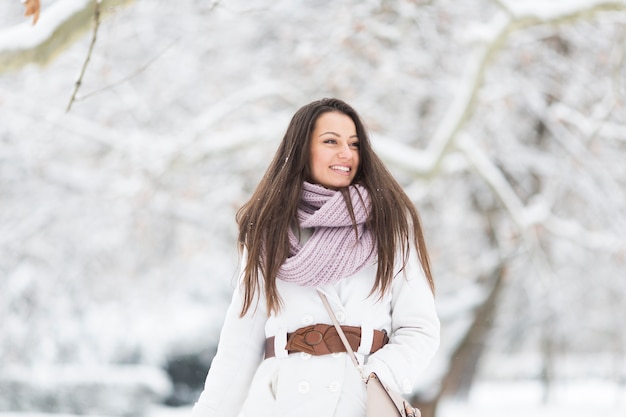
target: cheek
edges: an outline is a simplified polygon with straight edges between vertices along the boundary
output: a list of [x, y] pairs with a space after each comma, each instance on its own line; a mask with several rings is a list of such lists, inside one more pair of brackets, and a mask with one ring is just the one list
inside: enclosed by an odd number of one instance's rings
[[324, 155], [319, 152], [313, 152], [310, 154], [309, 169], [312, 175], [316, 175], [321, 169], [321, 167], [323, 164], [323, 156]]
[[358, 153], [357, 152], [354, 158], [355, 171], [358, 171], [360, 167], [360, 158]]
[[318, 167], [326, 164], [328, 160], [327, 156], [323, 150], [318, 150], [316, 151], [311, 153], [311, 154], [310, 158], [312, 167], [318, 166]]
[[311, 152], [309, 161], [308, 165], [309, 165], [311, 171], [315, 170], [315, 168], [318, 163], [318, 156], [316, 152]]

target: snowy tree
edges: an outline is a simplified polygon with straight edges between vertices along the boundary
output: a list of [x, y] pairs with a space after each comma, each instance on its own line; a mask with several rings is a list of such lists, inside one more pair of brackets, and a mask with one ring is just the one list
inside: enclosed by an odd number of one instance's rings
[[[0, 68], [0, 322], [0, 378], [44, 366], [142, 365], [165, 368], [176, 358], [199, 357], [198, 378], [205, 374], [237, 270], [234, 212], [251, 193], [281, 137], [292, 113], [302, 104], [323, 96], [338, 96], [355, 105], [371, 130], [376, 148], [422, 211], [436, 276], [438, 304], [443, 325], [443, 348], [417, 394], [428, 416], [441, 395], [464, 395], [476, 378], [544, 378], [547, 390], [559, 381], [593, 372], [600, 377], [624, 380], [625, 341], [620, 320], [625, 315], [625, 124], [624, 1], [560, 0], [515, 2], [502, 0], [432, 1], [341, 1], [329, 6], [317, 1], [133, 2], [102, 2], [105, 15], [71, 112], [64, 112], [92, 42], [94, 1], [44, 0], [38, 24], [25, 19], [18, 1], [0, 4]], [[79, 20], [52, 16], [70, 5], [85, 12]], [[50, 26], [74, 35], [60, 36]]]

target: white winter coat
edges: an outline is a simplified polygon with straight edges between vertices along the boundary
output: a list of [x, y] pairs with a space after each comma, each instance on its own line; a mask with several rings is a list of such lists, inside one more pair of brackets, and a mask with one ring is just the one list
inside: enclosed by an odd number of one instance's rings
[[[240, 290], [235, 290], [221, 334], [217, 353], [210, 368], [202, 394], [192, 410], [195, 417], [365, 417], [365, 386], [347, 354], [341, 353], [319, 356], [297, 353], [288, 355], [284, 348], [287, 333], [308, 325], [318, 323], [333, 324], [315, 289], [277, 280], [277, 287], [284, 304], [279, 313], [267, 316], [263, 298], [255, 312], [251, 309], [244, 318], [239, 317], [242, 299]], [[334, 285], [328, 285], [320, 288], [327, 296], [339, 321], [344, 325], [361, 326], [363, 335], [361, 353], [357, 353], [366, 373], [375, 372], [388, 387], [402, 393], [410, 393], [416, 379], [429, 363], [439, 345], [439, 322], [435, 309], [433, 295], [413, 252], [405, 274], [400, 274], [393, 280], [391, 291], [381, 300], [377, 302], [377, 295], [367, 297], [375, 280], [376, 264], [369, 266]], [[386, 330], [390, 336], [390, 342], [374, 354], [364, 355], [370, 349], [372, 329]], [[264, 340], [275, 335], [276, 357], [264, 360]]]

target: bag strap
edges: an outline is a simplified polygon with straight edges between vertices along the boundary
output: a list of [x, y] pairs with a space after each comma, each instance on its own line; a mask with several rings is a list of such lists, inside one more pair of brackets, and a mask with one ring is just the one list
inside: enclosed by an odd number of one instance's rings
[[353, 350], [348, 341], [346, 336], [337, 319], [333, 311], [325, 294], [321, 290], [317, 289], [318, 294], [320, 297], [337, 331], [339, 336], [347, 351], [355, 367], [359, 373], [364, 382], [368, 383], [367, 382], [369, 378], [364, 374], [363, 367], [359, 362]]
[[[358, 360], [345, 335], [331, 307], [325, 294], [318, 289], [317, 290], [318, 294], [320, 297], [344, 345], [362, 379], [367, 385], [369, 378], [364, 373], [363, 366], [359, 364]], [[414, 417], [420, 417], [421, 413], [419, 409], [413, 407], [404, 399], [400, 398], [402, 406], [396, 404], [396, 400], [392, 399], [391, 394], [382, 384], [379, 379], [379, 384], [387, 394], [389, 399], [392, 401], [398, 412], [401, 416]]]

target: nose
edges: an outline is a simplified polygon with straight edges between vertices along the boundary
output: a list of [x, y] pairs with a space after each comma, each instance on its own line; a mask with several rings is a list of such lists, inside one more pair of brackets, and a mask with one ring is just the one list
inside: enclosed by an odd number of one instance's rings
[[349, 159], [352, 155], [351, 149], [349, 144], [346, 143], [342, 145], [339, 151], [339, 157], [343, 159]]

